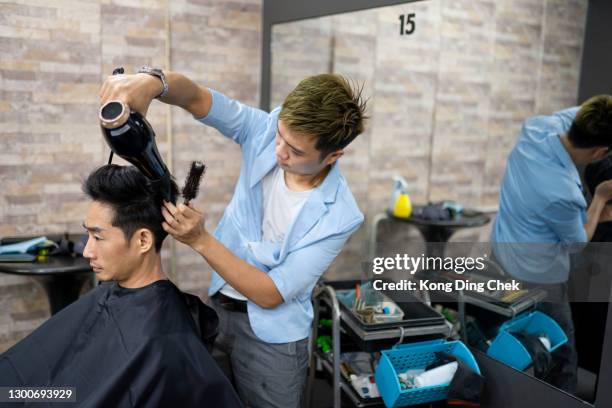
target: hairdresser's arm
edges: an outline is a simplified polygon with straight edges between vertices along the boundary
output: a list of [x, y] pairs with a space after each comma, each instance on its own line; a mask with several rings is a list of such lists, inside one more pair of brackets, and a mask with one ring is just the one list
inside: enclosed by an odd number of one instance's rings
[[[152, 100], [163, 91], [163, 85], [158, 77], [142, 73], [133, 75], [119, 75], [109, 76], [104, 83], [100, 91], [101, 105], [111, 100], [121, 100], [133, 109], [145, 115]], [[200, 86], [182, 74], [169, 71], [164, 72], [168, 85], [168, 93], [160, 100], [165, 103], [181, 107], [189, 112], [195, 117], [203, 117], [207, 115], [212, 105], [212, 94], [207, 88]]]
[[612, 180], [608, 180], [598, 185], [596, 189], [590, 206], [587, 212], [587, 224], [584, 226], [587, 234], [588, 240], [591, 240], [597, 227], [598, 223], [603, 222], [610, 221], [611, 213], [610, 206], [605, 204], [612, 199]]
[[591, 240], [594, 234], [598, 224], [601, 222], [600, 217], [605, 207], [607, 200], [600, 195], [596, 194], [593, 198], [592, 202], [587, 211], [587, 223], [583, 226], [586, 232], [587, 238], [587, 242]]
[[234, 254], [211, 234], [204, 229], [201, 236], [195, 241], [191, 245], [208, 263], [221, 277], [239, 292], [262, 308], [273, 308], [283, 303], [283, 299], [274, 282], [267, 274], [238, 257]]
[[265, 273], [235, 255], [204, 228], [203, 221], [203, 214], [197, 210], [191, 205], [187, 206], [180, 204], [176, 207], [170, 203], [165, 203], [162, 212], [165, 220], [162, 224], [163, 229], [178, 240], [190, 246], [201, 255], [220, 276], [239, 292], [262, 308], [273, 308], [283, 303], [283, 299], [273, 280]]
[[571, 125], [575, 118], [578, 111], [579, 111], [580, 107], [578, 106], [569, 108], [553, 113], [552, 117], [557, 120], [557, 128], [560, 134], [566, 132], [570, 129]]

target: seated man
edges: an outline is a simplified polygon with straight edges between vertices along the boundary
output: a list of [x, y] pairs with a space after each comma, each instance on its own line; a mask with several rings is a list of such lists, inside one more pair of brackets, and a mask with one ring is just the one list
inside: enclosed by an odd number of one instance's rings
[[91, 173], [84, 184], [84, 191], [92, 200], [84, 225], [90, 235], [84, 252], [99, 280], [104, 282], [50, 319], [19, 343], [0, 356], [0, 386], [21, 387], [74, 387], [78, 406], [114, 407], [148, 407], [161, 406], [200, 407], [235, 407], [242, 406], [230, 383], [211, 357], [205, 345], [213, 340], [218, 320], [216, 314], [196, 297], [182, 293], [167, 278], [162, 269], [160, 249], [166, 235], [162, 228], [162, 196], [148, 179], [134, 167], [106, 165]]

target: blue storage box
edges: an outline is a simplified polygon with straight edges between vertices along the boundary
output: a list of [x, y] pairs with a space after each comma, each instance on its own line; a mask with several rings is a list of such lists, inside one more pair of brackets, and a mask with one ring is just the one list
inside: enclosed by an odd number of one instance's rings
[[510, 366], [522, 371], [529, 367], [532, 363], [532, 359], [528, 351], [518, 339], [511, 334], [514, 332], [520, 332], [528, 334], [536, 334], [545, 333], [549, 338], [551, 344], [550, 353], [568, 341], [567, 336], [557, 322], [544, 313], [538, 311], [534, 311], [517, 317], [503, 324], [500, 328], [496, 337], [487, 351], [488, 355]]
[[375, 372], [375, 379], [381, 396], [386, 407], [392, 408], [414, 405], [447, 399], [449, 384], [409, 389], [402, 390], [397, 375], [410, 369], [424, 369], [436, 360], [435, 352], [445, 352], [454, 356], [480, 375], [479, 368], [473, 356], [467, 347], [461, 341], [448, 341], [440, 339], [429, 341], [399, 345], [389, 350], [382, 350], [380, 360]]

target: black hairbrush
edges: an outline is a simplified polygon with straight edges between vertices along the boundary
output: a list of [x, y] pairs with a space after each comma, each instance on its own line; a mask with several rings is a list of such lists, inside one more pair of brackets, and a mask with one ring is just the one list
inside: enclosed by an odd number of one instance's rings
[[184, 186], [182, 192], [182, 196], [186, 205], [192, 200], [196, 198], [199, 189], [200, 181], [206, 170], [206, 166], [202, 162], [198, 161], [193, 161], [191, 167]]

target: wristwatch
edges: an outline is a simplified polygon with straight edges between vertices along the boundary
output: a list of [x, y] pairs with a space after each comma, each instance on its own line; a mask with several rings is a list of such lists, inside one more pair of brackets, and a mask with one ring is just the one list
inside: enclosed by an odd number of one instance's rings
[[154, 68], [145, 65], [141, 67], [138, 71], [138, 73], [145, 73], [154, 76], [158, 77], [162, 83], [163, 87], [162, 92], [155, 98], [161, 98], [165, 96], [168, 92], [168, 84], [166, 80], [165, 76], [162, 70], [158, 68]]

